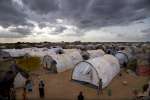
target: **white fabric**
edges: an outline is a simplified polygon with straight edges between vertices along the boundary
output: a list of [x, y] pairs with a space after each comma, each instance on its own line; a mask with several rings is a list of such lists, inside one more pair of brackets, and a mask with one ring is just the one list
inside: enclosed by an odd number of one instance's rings
[[91, 58], [100, 57], [105, 55], [105, 52], [103, 50], [99, 49], [97, 50], [88, 50], [87, 52], [89, 53], [90, 57]]
[[[62, 55], [51, 55], [52, 59], [56, 61], [57, 65], [56, 63], [57, 71], [58, 72], [62, 72], [74, 67], [72, 60], [69, 56], [65, 54], [60, 54]], [[49, 64], [49, 67], [51, 67], [51, 64]], [[44, 58], [42, 59], [44, 60]], [[44, 62], [46, 61], [42, 61]], [[50, 61], [49, 60], [49, 62], [50, 62]]]
[[52, 58], [51, 56], [47, 55], [46, 54], [43, 58], [42, 64], [43, 68], [51, 68], [53, 59]]
[[102, 84], [103, 82], [102, 88], [105, 88], [118, 73], [119, 73], [120, 69], [119, 63], [117, 59], [114, 56], [110, 55], [104, 55], [103, 57], [99, 57], [92, 59], [90, 59], [86, 61], [81, 62], [78, 64], [76, 66], [73, 72], [72, 79], [76, 80], [81, 81], [87, 82], [96, 86], [98, 86], [99, 78], [103, 79], [102, 80]]
[[119, 61], [119, 62], [122, 66], [123, 64], [128, 62], [128, 58], [126, 57], [127, 56], [122, 53], [116, 53], [115, 56]]
[[14, 88], [20, 88], [25, 86], [25, 83], [27, 79], [23, 77], [20, 73], [18, 73], [15, 78], [14, 81], [13, 85], [14, 83]]
[[12, 57], [17, 57], [22, 56], [26, 54], [23, 49], [3, 49], [3, 51], [5, 51], [9, 53]]
[[72, 52], [66, 53], [71, 59], [74, 66], [79, 62], [83, 60], [81, 55], [80, 52], [81, 51], [76, 50], [78, 51], [74, 51]]
[[128, 62], [128, 60], [132, 59], [132, 57], [131, 50], [129, 49], [125, 49], [127, 50], [118, 51], [115, 55], [115, 56], [119, 61], [119, 62], [122, 66], [123, 64]]
[[32, 47], [34, 48], [30, 48], [18, 49], [4, 49], [4, 51], [9, 52], [12, 57], [18, 57], [26, 55], [24, 54], [29, 54], [31, 56], [35, 56], [42, 57], [46, 55], [52, 55], [56, 54], [56, 50], [59, 50], [56, 48], [49, 49], [45, 48], [40, 48]]

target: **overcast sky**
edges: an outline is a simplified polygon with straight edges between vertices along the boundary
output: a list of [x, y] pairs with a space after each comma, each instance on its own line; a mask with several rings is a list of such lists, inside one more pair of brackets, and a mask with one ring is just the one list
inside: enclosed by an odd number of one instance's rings
[[66, 41], [79, 41], [77, 40], [86, 41], [92, 41], [90, 42], [99, 41], [150, 41], [150, 0], [0, 0], [0, 42], [19, 42], [17, 41], [24, 42], [34, 42], [49, 41], [53, 42]]

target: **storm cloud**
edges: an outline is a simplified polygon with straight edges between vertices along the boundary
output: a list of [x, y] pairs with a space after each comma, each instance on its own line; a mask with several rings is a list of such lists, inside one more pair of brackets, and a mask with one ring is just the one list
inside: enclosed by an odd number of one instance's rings
[[[48, 35], [75, 36], [79, 37], [87, 35], [86, 34], [86, 32], [88, 32], [92, 30], [98, 30], [102, 28], [114, 26], [120, 26], [120, 28], [126, 26], [131, 25], [135, 22], [140, 21], [138, 22], [142, 22], [142, 24], [146, 26], [150, 25], [150, 19], [148, 24], [142, 21], [143, 20], [150, 18], [150, 0], [0, 0], [0, 25], [13, 34], [16, 33], [22, 35], [20, 36], [25, 36], [34, 34], [39, 33], [44, 34], [44, 32], [50, 34]], [[118, 33], [120, 32], [114, 33], [116, 32], [110, 32], [111, 34], [116, 36], [117, 37], [122, 37], [126, 36], [126, 32], [124, 29], [124, 32]], [[143, 32], [143, 36], [144, 38], [146, 32], [147, 36], [149, 37], [149, 27], [148, 29], [144, 29], [144, 32], [141, 28], [141, 32]], [[2, 37], [5, 36], [0, 34], [1, 38]], [[14, 28], [9, 28], [9, 27], [13, 27]], [[103, 34], [101, 33], [96, 33], [99, 34]]]

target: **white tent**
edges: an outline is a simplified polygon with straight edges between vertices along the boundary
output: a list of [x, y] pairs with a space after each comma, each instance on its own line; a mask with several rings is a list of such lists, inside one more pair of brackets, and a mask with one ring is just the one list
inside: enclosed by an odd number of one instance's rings
[[18, 57], [23, 56], [27, 53], [22, 49], [3, 49], [3, 51], [5, 51], [9, 53], [12, 57]]
[[26, 78], [21, 75], [23, 74], [17, 73], [16, 77], [15, 78], [13, 83], [14, 87], [15, 88], [19, 88], [24, 87], [27, 80]]
[[104, 55], [103, 57], [99, 57], [92, 59], [90, 59], [86, 61], [79, 62], [75, 67], [72, 74], [72, 79], [75, 80], [84, 82], [89, 83], [93, 85], [98, 86], [99, 80], [102, 79], [102, 84], [103, 82], [102, 88], [105, 88], [118, 73], [119, 73], [120, 69], [119, 63], [117, 59], [114, 56], [110, 55]]
[[49, 69], [52, 69], [50, 68], [54, 69], [52, 67], [54, 67], [53, 63], [51, 62], [55, 61], [56, 63], [56, 67], [55, 65], [57, 72], [61, 72], [66, 71], [66, 70], [74, 67], [73, 62], [71, 58], [72, 57], [70, 57], [66, 54], [62, 54], [60, 55], [48, 55], [50, 56], [47, 55], [43, 57], [43, 59], [42, 63], [43, 67], [45, 67]]
[[52, 49], [44, 48], [39, 48], [34, 47], [30, 48], [18, 49], [4, 49], [4, 51], [9, 52], [12, 57], [18, 57], [26, 55], [24, 54], [29, 54], [31, 56], [35, 56], [42, 57], [46, 55], [52, 55], [56, 54], [56, 52], [61, 48], [50, 48]]
[[10, 58], [11, 57], [9, 53], [5, 51], [1, 51], [0, 49], [0, 60], [2, 60], [6, 58]]
[[77, 50], [72, 50], [72, 52], [68, 52], [64, 53], [67, 54], [71, 59], [73, 63], [73, 65], [75, 65], [79, 62], [83, 60], [83, 59], [80, 53], [80, 50], [79, 50], [75, 49]]
[[87, 51], [89, 54], [91, 59], [92, 58], [103, 56], [105, 55], [105, 52], [101, 49], [97, 49], [99, 50], [89, 50]]
[[132, 57], [132, 53], [130, 49], [126, 49], [124, 50], [118, 51], [115, 55], [115, 56], [119, 61], [120, 65], [127, 64], [130, 59], [132, 59], [133, 55]]

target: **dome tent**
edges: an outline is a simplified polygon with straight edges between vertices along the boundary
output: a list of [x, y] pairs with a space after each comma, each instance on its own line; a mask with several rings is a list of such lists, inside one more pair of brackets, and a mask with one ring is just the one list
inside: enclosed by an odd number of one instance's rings
[[79, 50], [77, 50], [72, 52], [66, 53], [71, 59], [73, 64], [74, 65], [75, 65], [79, 62], [83, 60], [82, 56], [81, 55]]
[[84, 60], [87, 60], [92, 58], [104, 56], [105, 54], [106, 53], [102, 50], [100, 49], [98, 50], [85, 50], [81, 52], [81, 54]]
[[11, 58], [10, 54], [8, 52], [0, 50], [0, 60], [7, 59]]
[[43, 58], [42, 64], [43, 68], [49, 69], [50, 71], [54, 72], [54, 71], [58, 72], [62, 72], [66, 70], [74, 67], [73, 63], [70, 57], [66, 54], [63, 54], [59, 55], [45, 55]]
[[49, 70], [53, 72], [57, 72], [56, 68], [56, 64], [57, 64], [55, 60], [50, 56], [49, 55], [45, 55], [43, 58], [42, 64], [43, 68]]
[[121, 50], [117, 52], [116, 52], [115, 56], [119, 61], [120, 65], [124, 65], [128, 63], [129, 60], [133, 58], [131, 49], [127, 48], [128, 49]]
[[89, 54], [91, 59], [92, 58], [103, 56], [105, 55], [105, 52], [101, 49], [97, 49], [99, 50], [89, 50], [87, 51]]
[[103, 82], [102, 88], [105, 88], [115, 76], [119, 73], [120, 69], [119, 63], [117, 59], [114, 56], [110, 55], [104, 55], [103, 57], [99, 57], [92, 59], [90, 59], [86, 61], [82, 61], [77, 64], [76, 65], [72, 73], [72, 79], [78, 81], [80, 81], [91, 84], [95, 86], [98, 86], [99, 80], [102, 79], [102, 84]]

